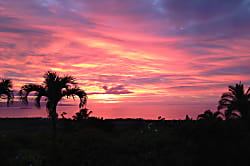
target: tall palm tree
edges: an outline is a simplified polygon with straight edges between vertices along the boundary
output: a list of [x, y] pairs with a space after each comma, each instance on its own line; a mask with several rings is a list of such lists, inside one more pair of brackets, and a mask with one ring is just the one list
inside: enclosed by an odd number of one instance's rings
[[230, 92], [223, 93], [219, 102], [218, 110], [220, 110], [224, 109], [225, 111], [225, 115], [226, 119], [234, 118], [236, 117], [240, 117], [244, 119], [249, 119], [250, 117], [250, 86], [248, 89], [245, 94], [244, 86], [241, 82], [238, 84], [235, 85], [237, 86], [229, 86], [229, 90]]
[[0, 97], [1, 99], [5, 99], [6, 97], [3, 96], [7, 96], [7, 105], [8, 107], [10, 102], [14, 103], [13, 102], [14, 97], [13, 90], [11, 90], [13, 87], [12, 81], [8, 79], [2, 79], [0, 83]]
[[58, 73], [48, 71], [44, 76], [45, 80], [42, 85], [28, 84], [21, 87], [20, 94], [21, 98], [24, 103], [28, 104], [28, 101], [27, 96], [28, 96], [30, 92], [37, 92], [36, 95], [35, 104], [39, 109], [40, 107], [40, 101], [43, 96], [46, 97], [47, 104], [46, 105], [49, 117], [53, 118], [52, 119], [54, 132], [55, 130], [56, 132], [56, 120], [58, 116], [56, 109], [58, 103], [63, 97], [67, 97], [67, 98], [71, 96], [74, 98], [75, 95], [79, 97], [80, 101], [79, 108], [81, 108], [85, 106], [87, 101], [87, 94], [77, 86], [77, 84], [72, 76], [66, 76], [62, 77], [58, 75], [56, 74]]
[[211, 110], [207, 110], [202, 114], [198, 115], [197, 119], [200, 120], [222, 120], [221, 116], [223, 115], [221, 112], [217, 111], [213, 113]]

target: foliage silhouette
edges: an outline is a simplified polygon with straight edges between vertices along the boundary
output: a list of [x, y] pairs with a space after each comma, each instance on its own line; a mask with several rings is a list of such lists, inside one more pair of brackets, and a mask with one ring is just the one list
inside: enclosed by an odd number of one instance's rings
[[158, 120], [163, 121], [165, 120], [165, 118], [161, 116], [158, 116]]
[[12, 81], [8, 79], [2, 79], [2, 81], [0, 83], [0, 99], [4, 99], [6, 98], [2, 95], [6, 95], [7, 97], [7, 105], [8, 107], [10, 102], [13, 103], [14, 96], [13, 91], [14, 90], [11, 90], [13, 87]]
[[45, 80], [43, 84], [43, 85], [28, 84], [21, 87], [20, 94], [22, 101], [26, 104], [28, 104], [28, 100], [27, 97], [29, 93], [34, 91], [38, 93], [36, 93], [35, 105], [39, 108], [40, 108], [40, 101], [42, 97], [43, 96], [47, 98], [47, 103], [46, 105], [49, 117], [52, 118], [54, 132], [56, 129], [56, 120], [58, 116], [57, 112], [56, 111], [56, 107], [58, 103], [63, 97], [67, 97], [67, 98], [71, 96], [74, 98], [75, 95], [79, 97], [80, 101], [79, 108], [81, 108], [85, 106], [87, 101], [87, 94], [77, 86], [77, 84], [72, 76], [66, 76], [62, 77], [58, 75], [56, 74], [58, 73], [48, 71], [44, 76]]
[[188, 121], [192, 120], [192, 118], [191, 118], [187, 115], [186, 114], [185, 120]]
[[222, 120], [222, 117], [220, 117], [224, 115], [221, 113], [222, 112], [217, 111], [214, 113], [210, 110], [206, 110], [203, 114], [198, 115], [197, 120]]
[[248, 89], [245, 94], [244, 86], [241, 82], [240, 83], [235, 85], [236, 86], [229, 86], [229, 90], [230, 92], [223, 93], [219, 102], [218, 110], [220, 110], [224, 109], [225, 111], [225, 115], [226, 119], [236, 118], [240, 117], [244, 119], [249, 119], [250, 117], [250, 86]]
[[65, 116], [64, 115], [68, 114], [66, 112], [62, 112], [61, 115], [62, 119], [65, 119]]
[[75, 120], [79, 120], [88, 119], [91, 113], [94, 113], [91, 111], [88, 110], [90, 109], [85, 108], [81, 109], [79, 112], [75, 113], [77, 114], [71, 117]]

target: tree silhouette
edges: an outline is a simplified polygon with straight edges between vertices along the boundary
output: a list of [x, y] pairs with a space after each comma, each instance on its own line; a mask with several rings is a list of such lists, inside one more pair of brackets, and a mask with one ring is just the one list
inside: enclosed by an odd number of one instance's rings
[[220, 110], [224, 109], [225, 111], [225, 115], [226, 119], [235, 118], [240, 117], [244, 119], [249, 119], [250, 113], [250, 86], [248, 89], [245, 94], [244, 86], [241, 82], [238, 84], [235, 85], [237, 86], [229, 86], [229, 90], [230, 92], [223, 93], [219, 102], [218, 110]]
[[56, 74], [58, 73], [48, 71], [44, 76], [45, 80], [42, 85], [28, 84], [21, 87], [20, 94], [21, 98], [24, 103], [28, 104], [28, 101], [27, 96], [28, 96], [30, 92], [36, 92], [35, 106], [36, 105], [39, 109], [40, 107], [40, 101], [42, 97], [43, 96], [47, 98], [46, 101], [47, 101], [46, 108], [47, 106], [48, 116], [52, 119], [54, 131], [56, 130], [56, 120], [58, 116], [57, 112], [56, 111], [56, 107], [58, 103], [63, 97], [67, 97], [67, 98], [71, 96], [74, 98], [75, 95], [79, 97], [80, 101], [79, 108], [81, 108], [85, 106], [87, 101], [87, 94], [77, 86], [77, 84], [72, 76], [66, 76], [62, 77], [58, 75]]
[[214, 113], [210, 110], [206, 110], [203, 114], [198, 115], [197, 119], [200, 120], [222, 120], [221, 116], [223, 116], [223, 114], [221, 112], [217, 111]]
[[8, 79], [2, 79], [0, 83], [0, 98], [2, 99], [6, 99], [4, 96], [7, 96], [7, 106], [9, 106], [10, 101], [12, 103], [13, 103], [14, 95], [12, 90], [11, 90], [13, 87], [12, 81]]
[[88, 119], [90, 115], [90, 114], [93, 112], [88, 110], [90, 109], [85, 108], [81, 109], [78, 113], [77, 111], [76, 115], [72, 116], [74, 118], [72, 119], [79, 120]]

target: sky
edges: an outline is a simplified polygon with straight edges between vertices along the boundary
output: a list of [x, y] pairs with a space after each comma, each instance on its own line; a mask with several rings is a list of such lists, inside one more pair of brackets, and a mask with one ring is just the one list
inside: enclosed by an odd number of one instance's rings
[[[110, 115], [106, 117], [145, 117], [145, 110], [148, 114], [147, 118], [156, 118], [159, 110], [173, 118], [182, 118], [184, 113], [178, 115], [178, 111], [195, 112], [194, 115], [209, 109], [215, 109], [221, 94], [227, 90], [228, 85], [234, 85], [240, 81], [247, 87], [250, 85], [250, 0], [167, 0], [30, 0], [0, 0], [0, 77], [13, 80], [15, 90], [19, 90], [21, 86], [27, 83], [42, 84], [44, 72], [53, 71], [61, 75], [71, 75], [75, 77], [80, 87], [87, 92], [89, 106], [101, 116], [103, 112], [108, 112], [112, 109], [116, 116]], [[172, 116], [167, 113], [171, 110], [176, 115]], [[123, 115], [128, 110], [131, 114]]]

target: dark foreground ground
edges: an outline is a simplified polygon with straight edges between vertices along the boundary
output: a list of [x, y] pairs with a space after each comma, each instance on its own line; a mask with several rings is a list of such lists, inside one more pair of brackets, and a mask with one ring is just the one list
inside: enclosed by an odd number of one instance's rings
[[155, 121], [133, 120], [100, 120], [92, 119], [81, 121], [63, 120], [59, 120], [57, 124], [57, 134], [55, 139], [51, 128], [52, 125], [50, 120], [33, 119], [0, 119], [0, 166], [6, 166], [10, 165], [17, 166], [48, 166], [53, 165], [64, 166], [97, 166], [106, 165], [125, 166], [135, 165], [140, 166], [155, 165], [173, 165], [184, 166], [225, 165], [250, 165], [250, 134], [247, 123], [239, 120], [225, 121], [194, 121], [188, 120], [184, 121]]

